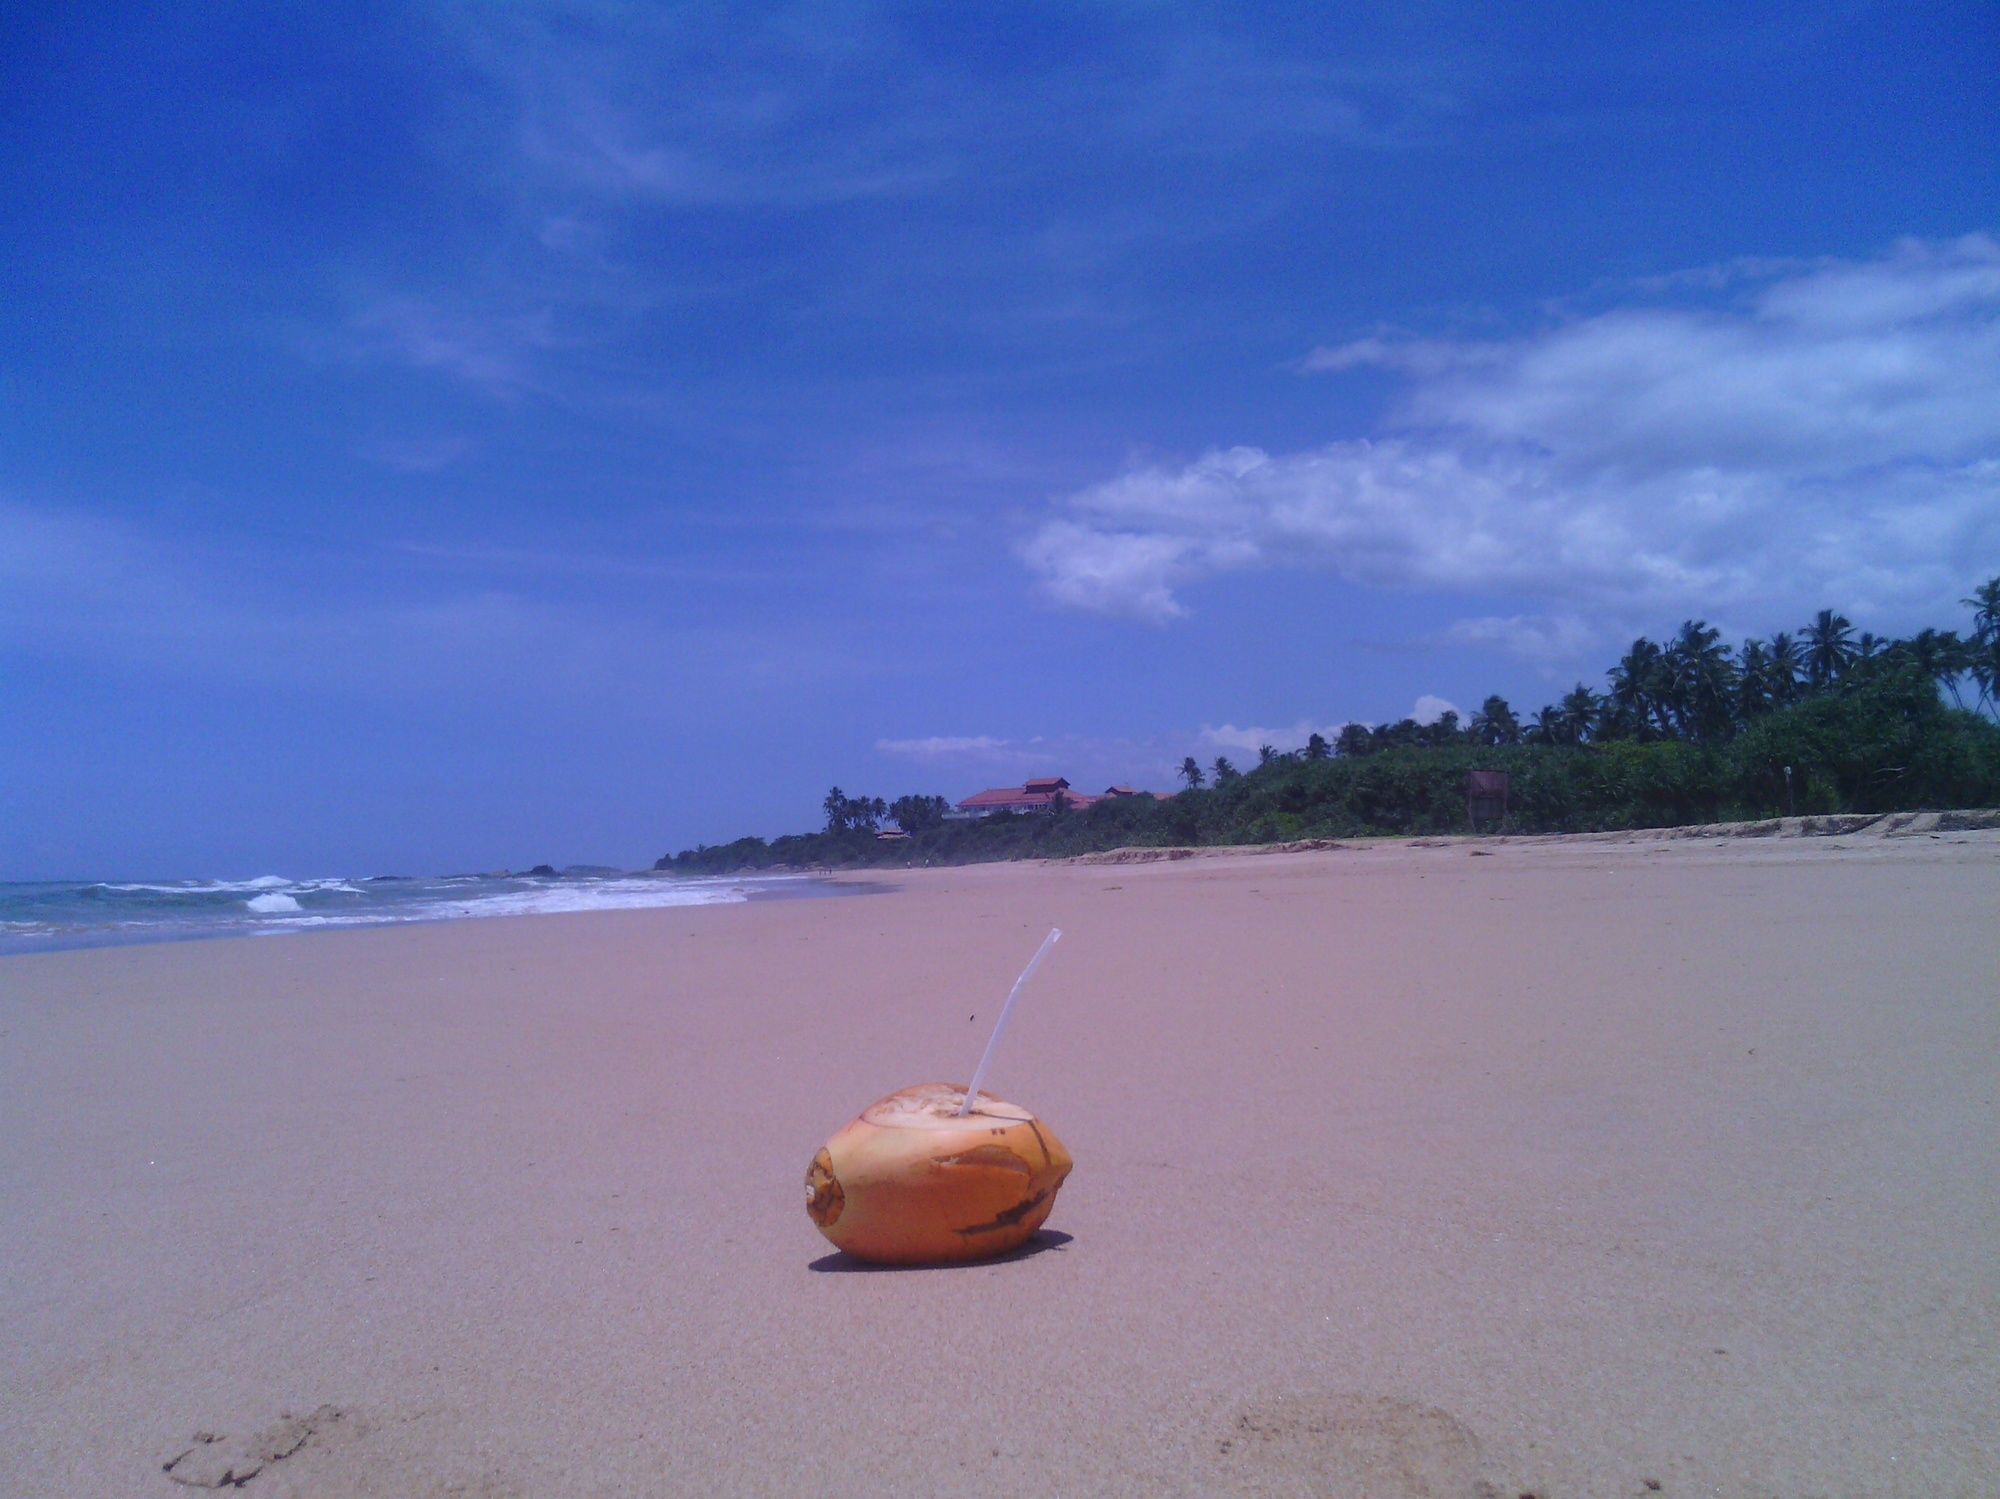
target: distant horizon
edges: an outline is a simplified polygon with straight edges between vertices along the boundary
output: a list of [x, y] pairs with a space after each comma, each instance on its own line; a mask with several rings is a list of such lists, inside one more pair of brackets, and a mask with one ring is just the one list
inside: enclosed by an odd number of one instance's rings
[[1342, 9], [781, 12], [406, 0], [370, 10], [91, 10], [28, 0], [0, 38], [0, 389], [0, 876], [488, 868], [570, 853], [631, 870], [680, 847], [810, 828], [825, 788], [959, 796], [1035, 768], [1163, 790], [1180, 762], [1507, 698], [1525, 712], [1600, 674], [1631, 639], [1705, 619], [1734, 644], [1835, 608], [1882, 636], [1963, 624], [1958, 599], [2000, 569], [2000, 15], [1991, 4], [1780, 6], [1725, 17], [1668, 5]]
[[[245, 881], [281, 875], [288, 880], [320, 878], [387, 879], [406, 878], [433, 879], [523, 875], [546, 863], [558, 871], [594, 869], [629, 874], [652, 873], [658, 860], [678, 850], [666, 848], [628, 864], [592, 859], [539, 856], [520, 865], [501, 862], [475, 867], [334, 869], [300, 874], [265, 868], [252, 872], [103, 873], [19, 876], [0, 874], [0, 884], [98, 884], [152, 880], [189, 883]], [[1435, 724], [1447, 714], [1466, 722], [1471, 714], [1448, 700], [1426, 695], [1414, 702], [1410, 713], [1372, 725], [1356, 718], [1318, 726], [1302, 721], [1281, 729], [1206, 727], [1194, 742], [1206, 753], [1227, 757], [1232, 753], [1252, 757], [1240, 768], [1249, 769], [1260, 746], [1267, 743], [1281, 754], [1300, 752], [1314, 733], [1332, 741], [1349, 725], [1373, 728], [1404, 720], [1423, 725]], [[1048, 775], [1065, 777], [1074, 788], [1084, 784], [1059, 766], [1048, 765], [1011, 780], [990, 780], [957, 794], [945, 789], [899, 785], [888, 795], [940, 795], [954, 805], [983, 791], [1025, 784], [1026, 780]], [[797, 824], [769, 830], [741, 830], [683, 844], [682, 848], [726, 842], [745, 836], [772, 838], [820, 830], [807, 808]], [[1132, 777], [1113, 775], [1106, 785], [1128, 785], [1141, 794], [1172, 796], [1184, 787], [1171, 784], [1144, 784]], [[848, 788], [851, 794], [879, 795], [877, 789]], [[1967, 599], [1957, 604], [1959, 613], [1967, 613]], [[2000, 713], [2000, 697], [1988, 707]], [[947, 754], [961, 747], [948, 744]]]

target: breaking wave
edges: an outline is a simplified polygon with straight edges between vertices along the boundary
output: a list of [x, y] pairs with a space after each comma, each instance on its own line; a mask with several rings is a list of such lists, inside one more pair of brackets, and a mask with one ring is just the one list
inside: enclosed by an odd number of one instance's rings
[[473, 875], [426, 878], [286, 877], [266, 874], [249, 879], [0, 884], [0, 953], [237, 935], [261, 935], [332, 927], [735, 903], [759, 896], [818, 894], [835, 888], [803, 876], [685, 878], [651, 873], [593, 873], [562, 876]]

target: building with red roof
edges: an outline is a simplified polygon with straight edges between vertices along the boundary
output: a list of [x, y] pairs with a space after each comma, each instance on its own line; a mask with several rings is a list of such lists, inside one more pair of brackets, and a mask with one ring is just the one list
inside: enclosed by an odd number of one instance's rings
[[986, 789], [958, 802], [954, 810], [962, 817], [980, 817], [1001, 813], [1053, 812], [1059, 798], [1073, 810], [1089, 805], [1095, 798], [1080, 796], [1070, 790], [1068, 779], [1058, 776], [1030, 778], [1021, 786]]
[[1145, 794], [1126, 786], [1112, 786], [1097, 796], [1075, 792], [1066, 778], [1058, 776], [1028, 778], [1021, 786], [986, 789], [959, 801], [950, 815], [957, 819], [977, 818], [1000, 813], [1041, 813], [1054, 811], [1059, 799], [1069, 810], [1083, 810], [1104, 799]]

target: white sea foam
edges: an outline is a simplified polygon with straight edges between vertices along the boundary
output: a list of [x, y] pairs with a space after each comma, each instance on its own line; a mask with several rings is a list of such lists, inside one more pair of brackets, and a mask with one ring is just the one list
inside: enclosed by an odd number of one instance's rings
[[188, 880], [171, 883], [131, 882], [116, 883], [100, 882], [93, 888], [124, 893], [161, 893], [178, 895], [262, 891], [291, 887], [295, 882], [285, 877], [274, 875], [265, 875], [243, 880]]
[[740, 902], [748, 898], [748, 887], [736, 881], [701, 884], [640, 878], [628, 880], [602, 880], [485, 895], [470, 901], [444, 901], [436, 904], [445, 910], [479, 916], [542, 914], [618, 909], [631, 909]]
[[208, 935], [272, 934], [306, 929], [461, 919], [739, 903], [762, 891], [797, 890], [811, 882], [794, 875], [688, 878], [647, 874], [534, 879], [521, 876], [463, 876], [370, 883], [329, 876], [294, 880], [272, 875], [237, 881], [198, 880], [57, 885], [20, 890], [0, 887], [0, 953], [36, 949], [46, 943], [82, 945]]
[[795, 881], [795, 877], [705, 881], [637, 877], [620, 880], [593, 880], [570, 885], [551, 884], [529, 889], [416, 900], [395, 908], [335, 912], [303, 911], [269, 925], [298, 928], [393, 923], [465, 918], [555, 914], [624, 909], [640, 909], [744, 902], [759, 882], [778, 887]]

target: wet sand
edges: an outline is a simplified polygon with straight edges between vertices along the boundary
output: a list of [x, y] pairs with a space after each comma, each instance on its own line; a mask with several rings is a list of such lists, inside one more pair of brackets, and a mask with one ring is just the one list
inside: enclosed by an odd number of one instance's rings
[[[169, 1496], [242, 1479], [246, 1495], [934, 1494], [1735, 1495], [1994, 1495], [2000, 1477], [2000, 834], [1895, 838], [1397, 845], [1123, 865], [1018, 865], [920, 873], [868, 898], [536, 917], [0, 959], [0, 1494]], [[967, 1076], [1013, 975], [1051, 924], [1067, 934], [1026, 997], [988, 1086], [1044, 1116], [1078, 1161], [1033, 1252], [974, 1268], [871, 1273], [832, 1255], [803, 1211], [802, 1175], [814, 1148], [865, 1104], [901, 1085]]]

